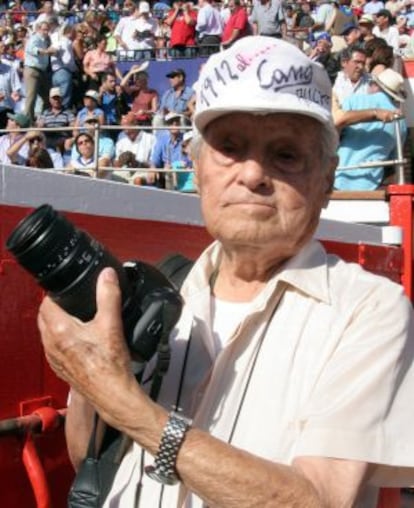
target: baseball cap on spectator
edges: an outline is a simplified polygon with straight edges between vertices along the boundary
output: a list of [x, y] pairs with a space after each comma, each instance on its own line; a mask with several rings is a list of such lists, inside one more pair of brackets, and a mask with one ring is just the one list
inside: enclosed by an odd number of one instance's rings
[[145, 1], [141, 1], [139, 4], [139, 8], [138, 10], [139, 14], [149, 13], [150, 11], [150, 7], [149, 3]]
[[99, 93], [95, 90], [89, 90], [85, 93], [84, 97], [88, 97], [93, 99], [94, 100], [98, 103], [100, 99]]
[[57, 97], [62, 97], [62, 95], [59, 87], [53, 87], [50, 89], [49, 96], [50, 98]]
[[193, 130], [190, 130], [184, 133], [182, 141], [185, 142], [192, 140], [192, 138], [194, 137], [194, 133]]
[[359, 20], [359, 24], [374, 24], [374, 20], [372, 15], [370, 14], [363, 14]]
[[342, 30], [341, 35], [344, 36], [348, 35], [352, 30], [357, 29], [358, 29], [358, 26], [356, 24], [352, 23], [349, 23], [345, 24]]
[[183, 117], [184, 116], [179, 113], [175, 112], [169, 112], [165, 117], [165, 121], [167, 124], [172, 121], [172, 120], [177, 119], [181, 120]]
[[30, 126], [30, 119], [27, 115], [20, 113], [15, 113], [17, 114], [11, 113], [7, 113], [7, 117], [12, 120], [16, 122], [21, 128], [26, 128]]
[[328, 32], [323, 32], [318, 36], [316, 38], [316, 42], [318, 42], [320, 40], [324, 40], [329, 42], [330, 44], [332, 41], [331, 37]]
[[377, 18], [381, 16], [387, 17], [390, 20], [388, 21], [393, 21], [393, 16], [391, 12], [389, 10], [385, 9], [380, 9], [376, 15]]
[[402, 75], [392, 69], [388, 68], [376, 75], [372, 74], [372, 78], [383, 91], [399, 102], [404, 102], [406, 95], [404, 84], [404, 79]]
[[[335, 133], [331, 112], [331, 83], [323, 66], [311, 60], [297, 47], [285, 41], [264, 36], [246, 36], [235, 42], [230, 48], [211, 56], [203, 67], [198, 80], [200, 93], [197, 94], [194, 122], [197, 129], [202, 133], [210, 122], [222, 116], [236, 112], [243, 112], [260, 114], [281, 113], [294, 113], [311, 117], [324, 124]], [[229, 69], [229, 74], [225, 76], [219, 69]]]
[[176, 69], [175, 69], [166, 74], [167, 79], [168, 78], [172, 78], [177, 76], [181, 76], [185, 79], [186, 78], [186, 74], [184, 70], [182, 68], [178, 68]]

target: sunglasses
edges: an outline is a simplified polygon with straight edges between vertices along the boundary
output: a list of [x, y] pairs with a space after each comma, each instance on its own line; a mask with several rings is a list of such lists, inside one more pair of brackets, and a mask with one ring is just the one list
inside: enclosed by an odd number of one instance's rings
[[30, 143], [38, 142], [42, 142], [43, 140], [43, 138], [41, 137], [36, 137], [29, 140]]

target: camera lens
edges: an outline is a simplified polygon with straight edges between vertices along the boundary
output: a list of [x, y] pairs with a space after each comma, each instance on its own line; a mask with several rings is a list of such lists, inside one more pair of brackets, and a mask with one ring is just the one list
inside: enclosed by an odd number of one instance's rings
[[96, 299], [95, 295], [97, 278], [100, 272], [104, 267], [111, 266], [117, 271], [124, 300], [129, 297], [129, 286], [125, 273], [121, 264], [95, 240], [82, 231], [77, 229], [62, 215], [57, 212], [49, 205], [42, 205], [20, 222], [8, 239], [6, 245], [8, 249], [16, 258], [21, 265], [34, 276], [42, 287], [47, 290], [52, 299], [68, 312], [85, 321], [92, 319], [96, 311]]

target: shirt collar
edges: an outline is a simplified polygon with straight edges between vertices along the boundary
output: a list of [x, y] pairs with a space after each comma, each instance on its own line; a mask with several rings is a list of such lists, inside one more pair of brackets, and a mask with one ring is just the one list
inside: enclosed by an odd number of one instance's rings
[[[256, 305], [261, 308], [275, 290], [278, 284], [282, 282], [311, 297], [329, 304], [331, 300], [329, 286], [327, 253], [319, 242], [315, 240], [311, 240], [293, 257], [288, 260], [282, 268], [269, 281], [265, 288], [256, 298]], [[192, 296], [209, 288], [211, 278], [219, 265], [222, 249], [220, 243], [216, 241], [205, 250], [191, 271], [191, 279], [183, 285], [183, 296]]]

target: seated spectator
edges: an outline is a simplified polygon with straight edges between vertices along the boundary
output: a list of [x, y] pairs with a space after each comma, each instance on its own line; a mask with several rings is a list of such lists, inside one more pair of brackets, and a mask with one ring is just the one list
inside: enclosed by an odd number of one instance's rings
[[54, 167], [53, 162], [47, 149], [40, 147], [36, 147], [30, 152], [27, 160], [25, 166], [40, 169], [53, 169]]
[[182, 155], [181, 160], [174, 161], [172, 164], [172, 170], [178, 170], [173, 172], [174, 189], [183, 192], [195, 192], [194, 175], [192, 162], [190, 145], [193, 138], [193, 131], [188, 131], [183, 135], [182, 144], [181, 142]]
[[363, 14], [359, 20], [359, 27], [361, 34], [361, 38], [366, 50], [367, 48], [366, 44], [377, 37], [373, 33], [374, 23], [374, 19], [372, 15], [368, 14]]
[[[399, 113], [395, 103], [401, 104], [405, 97], [403, 77], [391, 69], [386, 69], [377, 75], [373, 75], [368, 94], [355, 94], [344, 100], [343, 111], [351, 111], [356, 115], [358, 110], [371, 110], [373, 114], [372, 121], [363, 123], [359, 122], [347, 126], [341, 131], [340, 144], [338, 151], [339, 161], [339, 167], [355, 166], [361, 163], [377, 161], [383, 161], [395, 158], [395, 153], [397, 142], [395, 135], [395, 127], [393, 123], [385, 123], [379, 120], [377, 108], [388, 110], [398, 119]], [[384, 175], [384, 167], [377, 167], [350, 169], [337, 169], [334, 186], [339, 190], [375, 190], [381, 185]], [[406, 122], [400, 119], [400, 128], [403, 142], [407, 132]]]
[[[140, 65], [132, 66], [128, 73], [123, 78], [120, 84], [121, 87], [131, 99], [131, 111], [137, 116], [142, 117], [143, 115], [148, 116], [150, 121], [158, 109], [158, 92], [154, 89], [150, 89], [148, 86], [148, 82], [149, 78], [148, 73], [142, 70]], [[133, 76], [133, 84], [128, 83]]]
[[195, 56], [196, 52], [196, 33], [195, 28], [197, 20], [197, 14], [191, 2], [185, 2], [178, 0], [173, 3], [173, 7], [168, 12], [164, 21], [171, 29], [169, 48], [170, 47], [169, 53], [172, 58], [191, 58]]
[[[115, 157], [115, 145], [113, 139], [109, 136], [107, 132], [99, 130], [97, 140], [98, 138], [98, 158], [100, 159], [105, 158], [111, 160]], [[96, 128], [99, 121], [95, 118], [88, 118], [85, 122], [82, 132], [85, 132], [92, 136], [95, 141], [96, 138]], [[79, 154], [75, 142], [76, 136], [71, 138], [65, 142], [65, 147], [67, 151], [70, 150], [70, 158], [75, 159]]]
[[154, 174], [150, 178], [149, 183], [154, 183], [161, 188], [173, 189], [172, 175], [165, 172], [156, 173], [156, 169], [171, 169], [174, 162], [182, 160], [182, 150], [181, 145], [183, 137], [181, 127], [184, 117], [178, 113], [170, 112], [165, 118], [166, 126], [170, 129], [160, 132], [156, 139], [150, 162]]
[[83, 176], [89, 176], [110, 179], [110, 172], [101, 170], [99, 169], [110, 166], [112, 161], [107, 157], [98, 157], [97, 161], [95, 158], [94, 139], [88, 132], [81, 132], [75, 139], [75, 144], [78, 154], [78, 155], [71, 159], [69, 163], [66, 167], [70, 172]]
[[[3, 164], [11, 164], [12, 161], [8, 154], [8, 150], [20, 139], [25, 136], [20, 131], [20, 129], [27, 129], [30, 125], [30, 118], [22, 113], [15, 114], [10, 111], [7, 115], [7, 127], [8, 133], [0, 136], [0, 159]], [[20, 149], [13, 156], [13, 163], [19, 165], [23, 165], [28, 156], [28, 147], [26, 143], [22, 143]]]
[[85, 121], [91, 118], [95, 118], [99, 121], [100, 125], [104, 125], [105, 121], [104, 111], [99, 107], [100, 97], [98, 91], [92, 90], [88, 90], [85, 94], [83, 99], [84, 107], [77, 113], [74, 126], [75, 128], [75, 137], [79, 130], [85, 125]]
[[[58, 128], [74, 126], [75, 118], [72, 110], [64, 108], [62, 102], [62, 94], [59, 87], [54, 87], [50, 89], [49, 98], [49, 107], [37, 118], [36, 125], [40, 128]], [[47, 148], [51, 148], [63, 154], [65, 141], [71, 137], [71, 132], [67, 130], [60, 130], [58, 131], [51, 131], [45, 132]]]
[[[120, 182], [125, 183], [130, 183], [133, 172], [128, 169], [135, 170], [143, 165], [143, 163], [138, 161], [133, 153], [129, 151], [121, 153], [119, 157], [114, 162], [114, 167], [117, 168], [113, 173], [113, 178]], [[139, 184], [145, 184], [143, 182]]]
[[119, 159], [123, 152], [131, 152], [137, 160], [148, 163], [155, 143], [155, 136], [144, 128], [140, 129], [131, 129], [131, 127], [142, 125], [142, 122], [131, 111], [130, 113], [122, 117], [121, 122], [123, 129], [120, 133], [117, 141], [115, 145], [115, 151], [116, 159]]
[[352, 23], [348, 23], [343, 28], [342, 35], [344, 39], [346, 47], [356, 47], [360, 46], [363, 47], [363, 36], [361, 31], [359, 25]]
[[170, 88], [165, 91], [161, 98], [159, 112], [162, 117], [165, 117], [168, 113], [173, 112], [183, 114], [187, 114], [187, 104], [190, 98], [194, 95], [194, 89], [186, 85], [186, 75], [183, 69], [178, 68], [169, 72], [166, 76], [170, 81]]
[[378, 37], [382, 38], [386, 41], [388, 45], [392, 47], [394, 51], [397, 55], [399, 52], [399, 33], [398, 29], [394, 24], [394, 19], [390, 11], [386, 9], [382, 9], [376, 13], [375, 22], [376, 25], [373, 29], [373, 34]]
[[340, 69], [340, 65], [339, 60], [336, 55], [332, 55], [332, 41], [330, 35], [326, 33], [321, 33], [323, 34], [319, 35], [313, 48], [310, 52], [309, 56], [311, 60], [316, 61], [322, 64], [325, 68], [327, 72], [332, 84], [335, 82], [337, 76]]
[[[40, 131], [35, 130], [31, 130], [26, 132], [23, 136], [21, 136], [11, 145], [7, 151], [7, 155], [13, 164], [27, 166], [27, 162], [35, 150], [43, 149], [47, 151], [53, 164], [49, 168], [63, 169], [63, 160], [61, 154], [51, 149], [46, 149], [46, 139], [44, 134]], [[24, 160], [22, 160], [22, 153], [23, 149], [25, 154]]]

